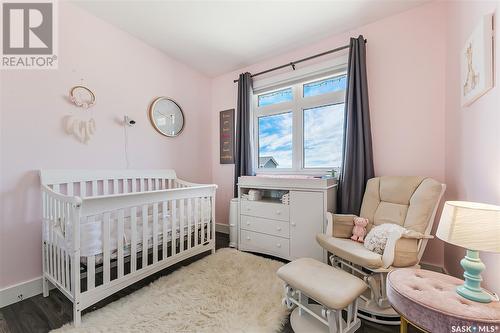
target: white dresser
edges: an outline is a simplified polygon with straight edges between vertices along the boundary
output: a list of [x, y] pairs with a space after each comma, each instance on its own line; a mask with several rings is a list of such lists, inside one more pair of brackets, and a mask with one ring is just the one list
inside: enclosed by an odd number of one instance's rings
[[[314, 258], [321, 261], [326, 261], [326, 254], [316, 241], [316, 234], [324, 232], [326, 225], [325, 212], [330, 211], [334, 213], [335, 209], [337, 184], [335, 179], [298, 178], [251, 176], [245, 176], [238, 179], [240, 204], [238, 230], [238, 249], [242, 250], [267, 254], [289, 260], [304, 257]], [[246, 199], [248, 191], [254, 189], [261, 191], [263, 195], [262, 200], [254, 201]], [[289, 204], [283, 204], [280, 199], [282, 195], [289, 193]]]

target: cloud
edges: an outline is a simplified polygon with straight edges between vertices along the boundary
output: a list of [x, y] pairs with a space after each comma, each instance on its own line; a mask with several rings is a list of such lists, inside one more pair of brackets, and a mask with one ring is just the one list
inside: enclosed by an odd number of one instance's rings
[[[344, 117], [344, 104], [336, 104], [304, 110], [304, 147], [305, 167], [314, 168], [320, 168], [339, 167], [341, 163], [342, 152]], [[279, 168], [292, 168], [292, 112], [282, 114], [262, 117], [259, 118], [259, 156], [273, 156], [279, 164]]]
[[332, 105], [304, 110], [304, 161], [305, 167], [318, 167], [322, 168], [335, 167], [339, 167], [342, 159], [343, 130], [344, 122], [344, 104]]

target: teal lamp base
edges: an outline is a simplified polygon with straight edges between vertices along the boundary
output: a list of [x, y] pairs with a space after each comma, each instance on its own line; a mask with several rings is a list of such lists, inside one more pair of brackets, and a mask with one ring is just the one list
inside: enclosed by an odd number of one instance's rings
[[465, 280], [463, 285], [458, 286], [456, 290], [458, 294], [467, 299], [478, 302], [484, 303], [488, 303], [492, 301], [491, 295], [484, 291], [481, 287], [481, 282], [482, 280], [481, 273], [485, 268], [484, 263], [480, 260], [478, 251], [471, 250], [467, 250], [465, 257], [460, 262], [464, 270], [464, 275]]

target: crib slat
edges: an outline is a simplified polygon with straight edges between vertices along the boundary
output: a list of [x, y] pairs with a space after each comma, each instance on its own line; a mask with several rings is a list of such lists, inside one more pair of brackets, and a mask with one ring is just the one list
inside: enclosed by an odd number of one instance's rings
[[118, 181], [117, 179], [113, 179], [112, 181], [113, 189], [113, 194], [118, 194]]
[[87, 182], [83, 181], [81, 182], [80, 183], [80, 197], [85, 197], [86, 195], [86, 183]]
[[60, 228], [61, 232], [58, 237], [59, 239], [59, 246], [60, 276], [60, 280], [59, 280], [64, 287], [65, 272], [64, 274], [64, 257], [63, 257], [65, 245], [65, 241], [63, 231], [64, 233], [65, 213], [64, 209], [66, 205], [62, 202], [60, 202], [59, 207], [60, 224]]
[[87, 290], [90, 290], [95, 288], [95, 256], [88, 256], [87, 259]]
[[60, 246], [58, 250], [59, 260], [59, 281], [63, 287], [64, 285], [64, 280], [65, 276], [64, 271], [64, 265], [63, 252], [63, 248], [61, 247]]
[[49, 252], [49, 256], [50, 264], [49, 262], [50, 272], [51, 276], [55, 275], [54, 274], [54, 231], [53, 227], [54, 223], [54, 198], [50, 198], [49, 203], [49, 239], [50, 245]]
[[148, 186], [147, 184], [147, 190], [150, 191], [152, 190], [152, 185], [150, 177], [149, 179], [148, 177], [147, 182]]
[[110, 214], [111, 213], [107, 212], [103, 214], [103, 283], [106, 284], [110, 281]]
[[176, 249], [177, 230], [177, 209], [176, 204], [177, 206], [177, 200], [171, 200], [171, 250], [171, 254], [173, 257], [176, 253]]
[[119, 278], [123, 277], [124, 273], [124, 251], [123, 247], [124, 235], [124, 211], [125, 210], [121, 209], [118, 211], [117, 228], [117, 236], [116, 234], [117, 240], [117, 262], [118, 268], [117, 266], [118, 278]]
[[208, 215], [208, 219], [207, 224], [210, 229], [210, 233], [208, 234], [208, 238], [209, 240], [213, 240], [215, 236], [215, 224], [212, 222], [215, 221], [214, 216], [214, 211], [215, 211], [213, 203], [214, 203], [214, 197], [209, 197], [208, 200], [208, 207], [209, 211], [207, 215]]
[[209, 203], [210, 203], [208, 198], [206, 198], [204, 199], [203, 220], [204, 225], [206, 228], [206, 241], [210, 241], [211, 239], [210, 229], [211, 213], [211, 209]]
[[180, 243], [180, 250], [178, 251], [183, 252], [184, 250], [184, 237], [185, 217], [185, 201], [184, 199], [180, 199], [179, 202], [180, 202], [179, 206], [180, 212], [180, 227], [179, 225], [180, 231], [179, 239]]
[[49, 197], [48, 202], [48, 236], [49, 240], [48, 249], [49, 269], [49, 273], [52, 277], [54, 271], [53, 266], [53, 241], [54, 243], [53, 236], [53, 205], [54, 199], [51, 197]]
[[59, 243], [59, 239], [57, 231], [58, 225], [57, 227], [58, 219], [58, 210], [59, 202], [58, 200], [54, 200], [54, 208], [53, 223], [54, 221], [53, 236], [54, 243], [53, 249], [54, 271], [53, 275], [56, 280], [59, 280], [59, 262], [58, 257]]
[[146, 268], [148, 261], [148, 206], [143, 204], [142, 209], [142, 229], [143, 233], [142, 244], [142, 268]]
[[172, 187], [172, 179], [168, 179], [168, 188], [171, 189]]
[[58, 193], [60, 193], [60, 185], [58, 184], [54, 184], [53, 187], [53, 191], [54, 191]]
[[74, 186], [73, 182], [69, 182], [71, 183], [67, 183], [67, 195], [69, 196], [73, 196], [74, 194]]
[[200, 198], [196, 198], [194, 201], [194, 246], [198, 245], [198, 225], [200, 204]]
[[[68, 290], [70, 289], [69, 268], [69, 255], [66, 247], [68, 243], [65, 238], [65, 241], [64, 239], [66, 251], [64, 252], [65, 272], [65, 285]], [[70, 213], [71, 205], [68, 203], [65, 208], [65, 214], [67, 221], [70, 221]], [[66, 232], [65, 233], [65, 237], [68, 237], [67, 230], [68, 226], [66, 223], [65, 228]]]
[[66, 289], [70, 290], [70, 280], [69, 275], [70, 271], [69, 266], [69, 259], [70, 257], [68, 251], [66, 251], [64, 252], [65, 264], [65, 285]]
[[[60, 248], [59, 235], [57, 232], [54, 232], [55, 242], [54, 240], [55, 245], [54, 254], [55, 268], [55, 272], [54, 276], [57, 281], [60, 281], [60, 262], [59, 258], [60, 258], [59, 252]], [[59, 210], [60, 202], [59, 200], [55, 200], [55, 204], [54, 221], [57, 223], [59, 222]], [[54, 225], [58, 228], [58, 224]]]
[[201, 201], [201, 236], [200, 240], [201, 244], [205, 243], [205, 204], [206, 206], [205, 198], [202, 198]]
[[109, 181], [108, 179], [104, 179], [103, 182], [103, 195], [107, 195], [110, 194], [109, 191]]
[[193, 221], [191, 220], [193, 219], [191, 198], [190, 198], [188, 199], [187, 200], [187, 230], [188, 240], [187, 249], [190, 249], [192, 246], [192, 227], [191, 225]]
[[132, 206], [130, 214], [131, 228], [131, 272], [135, 272], [136, 271], [137, 259], [137, 208]]
[[167, 217], [168, 219], [167, 212], [167, 202], [165, 201], [163, 202], [162, 203], [162, 233], [163, 237], [162, 242], [162, 260], [166, 259], [168, 252], [167, 254], [168, 234], [168, 227], [167, 223], [168, 223]]
[[126, 193], [129, 193], [128, 188], [128, 179], [122, 179], [123, 191], [124, 195]]
[[137, 193], [137, 180], [136, 178], [132, 178], [131, 183], [132, 181], [132, 188], [131, 192], [135, 193], [136, 191]]
[[154, 180], [154, 188], [155, 190], [159, 190], [159, 181], [156, 177]]
[[155, 264], [158, 260], [158, 203], [154, 203], [153, 206], [153, 264]]
[[96, 180], [95, 180], [93, 181], [92, 182], [92, 196], [97, 196], [98, 194], [98, 184]]

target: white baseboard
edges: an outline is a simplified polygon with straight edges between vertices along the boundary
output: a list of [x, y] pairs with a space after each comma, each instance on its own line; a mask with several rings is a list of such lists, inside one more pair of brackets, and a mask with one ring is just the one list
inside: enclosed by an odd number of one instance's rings
[[216, 232], [224, 233], [225, 234], [229, 234], [229, 226], [228, 224], [224, 224], [216, 223], [215, 228]]
[[0, 290], [0, 308], [4, 307], [9, 305], [23, 300], [37, 295], [42, 293], [42, 276], [34, 279], [14, 285], [4, 288]]

